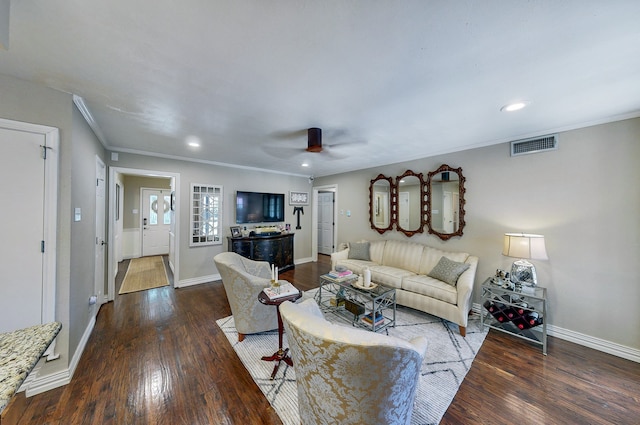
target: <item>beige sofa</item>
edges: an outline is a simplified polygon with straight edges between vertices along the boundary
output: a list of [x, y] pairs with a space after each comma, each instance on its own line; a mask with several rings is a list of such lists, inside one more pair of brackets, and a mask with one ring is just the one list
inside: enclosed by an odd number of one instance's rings
[[[348, 248], [331, 254], [332, 270], [337, 266], [343, 266], [360, 275], [366, 266], [370, 269], [372, 282], [395, 288], [397, 304], [413, 308], [439, 317], [459, 325], [460, 334], [465, 337], [468, 320], [468, 315], [471, 310], [471, 300], [478, 260], [475, 256], [460, 252], [448, 252], [417, 243], [387, 240], [351, 243]], [[469, 267], [456, 278], [456, 271], [449, 273], [453, 267], [459, 272], [466, 267], [459, 263], [463, 263]], [[430, 274], [439, 278], [429, 276]]]

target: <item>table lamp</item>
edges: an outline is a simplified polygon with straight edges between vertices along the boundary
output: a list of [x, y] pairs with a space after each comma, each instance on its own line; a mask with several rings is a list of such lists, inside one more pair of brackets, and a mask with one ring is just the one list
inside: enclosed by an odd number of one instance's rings
[[512, 283], [533, 287], [537, 285], [537, 280], [535, 268], [527, 259], [542, 260], [547, 260], [548, 258], [545, 247], [544, 236], [540, 235], [519, 233], [505, 233], [504, 238], [503, 255], [511, 257], [520, 258], [520, 260], [515, 261], [512, 266], [510, 278]]

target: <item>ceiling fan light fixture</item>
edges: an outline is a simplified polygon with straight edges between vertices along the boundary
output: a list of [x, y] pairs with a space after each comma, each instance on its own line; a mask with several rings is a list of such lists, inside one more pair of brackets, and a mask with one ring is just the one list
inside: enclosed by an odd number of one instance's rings
[[308, 129], [308, 146], [306, 150], [313, 153], [322, 152], [322, 129], [313, 127]]

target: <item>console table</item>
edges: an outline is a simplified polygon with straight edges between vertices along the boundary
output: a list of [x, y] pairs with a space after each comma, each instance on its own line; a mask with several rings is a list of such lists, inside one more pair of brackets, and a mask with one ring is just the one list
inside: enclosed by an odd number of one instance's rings
[[294, 233], [286, 233], [286, 234], [262, 236], [236, 237], [228, 237], [228, 251], [236, 253], [250, 259], [258, 261], [266, 261], [278, 267], [281, 272], [295, 267], [294, 262]]
[[508, 288], [495, 283], [492, 278], [488, 278], [482, 285], [482, 298], [483, 310], [481, 314], [481, 324], [500, 331], [514, 335], [542, 346], [543, 355], [547, 355], [547, 297], [546, 288], [537, 286], [533, 287]]

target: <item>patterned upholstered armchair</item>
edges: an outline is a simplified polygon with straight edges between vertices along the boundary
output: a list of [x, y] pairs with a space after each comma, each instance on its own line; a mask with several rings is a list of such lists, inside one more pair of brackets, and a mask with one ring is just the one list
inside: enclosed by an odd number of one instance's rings
[[297, 384], [299, 412], [302, 424], [410, 424], [420, 370], [427, 346], [426, 338], [421, 336], [409, 341], [350, 327], [333, 324], [325, 320], [315, 300], [309, 299], [297, 304], [286, 302], [279, 307], [292, 355]]
[[238, 340], [242, 341], [246, 335], [271, 330], [278, 328], [277, 311], [274, 307], [261, 304], [258, 300], [258, 294], [266, 287], [270, 285], [271, 272], [269, 263], [265, 261], [253, 261], [232, 252], [224, 252], [214, 256], [214, 261], [222, 279], [238, 333]]

